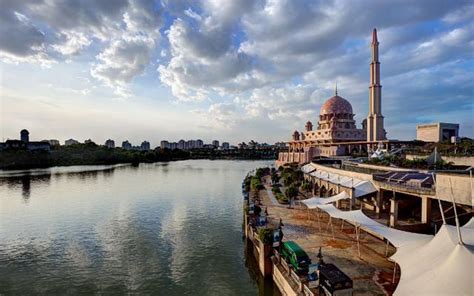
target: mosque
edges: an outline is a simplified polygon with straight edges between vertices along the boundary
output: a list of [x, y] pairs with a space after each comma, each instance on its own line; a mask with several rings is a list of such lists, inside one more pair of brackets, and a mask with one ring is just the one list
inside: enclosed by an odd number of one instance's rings
[[373, 29], [371, 47], [372, 59], [370, 65], [369, 110], [367, 118], [362, 121], [362, 128], [357, 128], [351, 103], [339, 95], [336, 87], [334, 96], [325, 101], [321, 108], [317, 128], [313, 130], [313, 125], [310, 120], [306, 123], [304, 132], [294, 131], [291, 141], [287, 142], [288, 146], [288, 152], [281, 152], [278, 157], [277, 165], [281, 165], [287, 163], [309, 163], [314, 157], [321, 156], [329, 157], [349, 155], [354, 152], [357, 153], [371, 151], [380, 143], [387, 142], [384, 126], [384, 118], [382, 115], [380, 73], [380, 66], [378, 49], [379, 45], [376, 29]]

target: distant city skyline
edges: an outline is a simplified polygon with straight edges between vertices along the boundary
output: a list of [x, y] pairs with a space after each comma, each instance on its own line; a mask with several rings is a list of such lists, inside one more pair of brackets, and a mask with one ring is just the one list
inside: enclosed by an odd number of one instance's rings
[[218, 139], [233, 143], [252, 140], [270, 143], [290, 140], [288, 135], [309, 120], [316, 122], [322, 103], [331, 96], [336, 81], [340, 95], [352, 103], [358, 126], [367, 115], [369, 90], [367, 65], [370, 61], [370, 32], [376, 26], [380, 40], [380, 59], [382, 63], [383, 111], [388, 139], [415, 140], [417, 124], [436, 122], [460, 123], [460, 136], [474, 137], [473, 107], [474, 45], [474, 5], [469, 1], [358, 1], [347, 6], [337, 1], [320, 2], [308, 1], [129, 1], [73, 1], [36, 3], [32, 1], [9, 1], [2, 4], [0, 39], [0, 140], [15, 139], [20, 129], [30, 130], [33, 140], [57, 139], [62, 142], [71, 138], [83, 141], [90, 138], [99, 143], [113, 138], [118, 144], [126, 140], [139, 144], [145, 139], [157, 147], [161, 140], [201, 139], [207, 142]]

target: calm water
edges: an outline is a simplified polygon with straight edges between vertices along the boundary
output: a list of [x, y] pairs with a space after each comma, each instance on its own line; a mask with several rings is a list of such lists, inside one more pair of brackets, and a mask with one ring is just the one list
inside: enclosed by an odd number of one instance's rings
[[241, 182], [246, 173], [253, 168], [271, 164], [263, 161], [225, 161], [193, 160], [167, 163], [145, 164], [138, 167], [127, 166], [107, 167], [99, 166], [56, 168], [23, 172], [0, 172], [0, 294], [121, 294], [128, 293], [164, 295], [259, 295], [259, 289], [251, 269], [246, 268], [241, 228], [242, 218]]

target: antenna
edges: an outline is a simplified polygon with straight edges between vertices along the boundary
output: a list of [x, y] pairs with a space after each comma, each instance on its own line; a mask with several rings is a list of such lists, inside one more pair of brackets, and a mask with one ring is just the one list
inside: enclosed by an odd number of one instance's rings
[[335, 96], [339, 95], [338, 94], [337, 87], [337, 82], [336, 80], [335, 87]]

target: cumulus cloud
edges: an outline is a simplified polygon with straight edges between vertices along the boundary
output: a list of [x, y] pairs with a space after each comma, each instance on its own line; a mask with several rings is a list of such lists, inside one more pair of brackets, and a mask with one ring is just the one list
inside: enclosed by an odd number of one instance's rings
[[185, 14], [189, 17], [189, 21], [179, 18], [174, 21], [167, 34], [170, 45], [172, 57], [167, 65], [161, 65], [158, 69], [162, 82], [171, 87], [173, 94], [179, 99], [184, 101], [195, 100], [202, 100], [211, 91], [234, 90], [239, 88], [238, 81], [252, 76], [252, 59], [244, 53], [239, 51], [233, 42], [233, 30], [243, 12], [252, 9], [253, 1], [203, 1], [203, 15], [197, 15], [193, 10], [186, 10]]
[[130, 95], [127, 89], [127, 85], [138, 75], [142, 74], [148, 65], [151, 58], [151, 52], [155, 44], [153, 40], [146, 37], [136, 36], [134, 37], [127, 37], [115, 41], [105, 50], [97, 56], [98, 61], [91, 70], [91, 75], [107, 85], [116, 89], [116, 94], [126, 98]]

